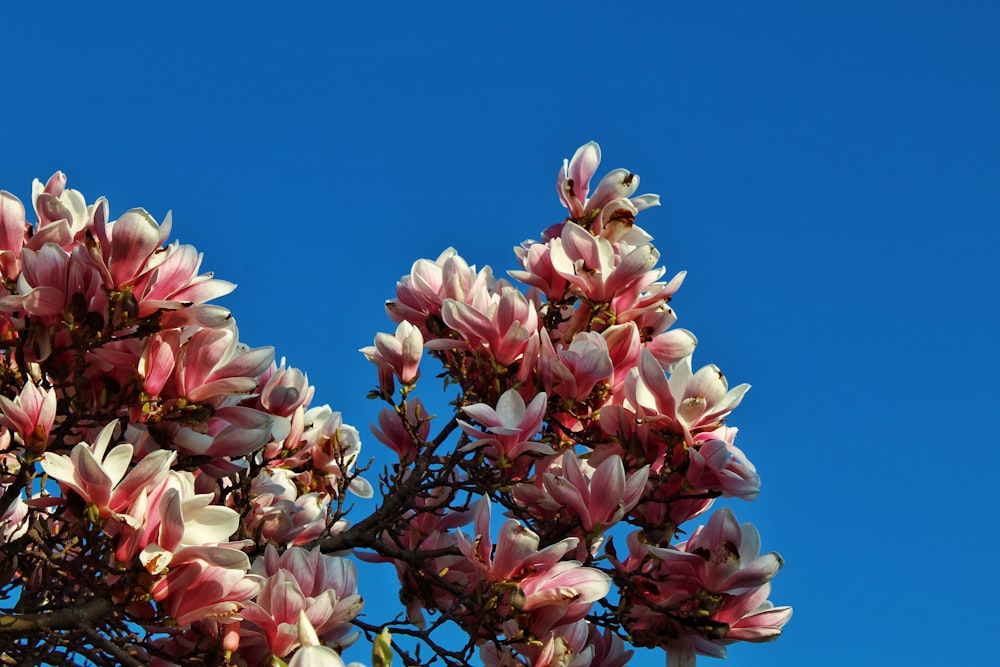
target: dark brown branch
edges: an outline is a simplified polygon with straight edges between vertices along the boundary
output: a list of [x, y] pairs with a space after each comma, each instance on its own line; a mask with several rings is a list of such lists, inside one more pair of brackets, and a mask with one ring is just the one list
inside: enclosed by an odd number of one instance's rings
[[429, 445], [428, 449], [419, 456], [409, 477], [390, 494], [384, 497], [384, 503], [370, 515], [341, 533], [319, 541], [318, 545], [324, 553], [342, 551], [357, 547], [370, 547], [384, 528], [391, 524], [412, 505], [414, 497], [421, 487], [424, 476], [431, 465], [433, 451], [457, 428], [457, 421], [453, 418]]
[[114, 609], [114, 605], [111, 600], [103, 598], [95, 598], [77, 607], [69, 607], [47, 612], [7, 615], [0, 615], [0, 635], [7, 634], [18, 634], [22, 635], [47, 630], [66, 630], [86, 627], [94, 621], [110, 614]]
[[84, 626], [82, 629], [85, 635], [93, 642], [95, 646], [103, 650], [117, 660], [119, 665], [125, 665], [129, 667], [141, 667], [143, 663], [138, 660], [99, 632], [94, 628], [90, 626]]

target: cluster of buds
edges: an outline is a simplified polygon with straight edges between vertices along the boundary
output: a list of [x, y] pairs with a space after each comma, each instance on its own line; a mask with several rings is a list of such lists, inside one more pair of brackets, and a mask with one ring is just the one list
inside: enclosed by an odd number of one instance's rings
[[[371, 394], [387, 402], [375, 436], [399, 455], [399, 463], [382, 481], [388, 488], [413, 490], [414, 502], [381, 537], [399, 553], [380, 551], [371, 559], [394, 562], [411, 623], [425, 624], [424, 612], [459, 624], [471, 637], [488, 665], [607, 667], [628, 661], [623, 637], [636, 646], [665, 648], [670, 665], [693, 666], [696, 653], [722, 657], [729, 642], [773, 640], [791, 615], [790, 607], [774, 608], [765, 600], [782, 560], [775, 554], [759, 555], [759, 538], [751, 525], [738, 526], [729, 510], [721, 510], [684, 542], [682, 526], [708, 511], [717, 497], [754, 499], [761, 488], [756, 469], [734, 442], [736, 431], [726, 421], [750, 386], [732, 387], [714, 364], [695, 370], [691, 359], [698, 339], [689, 331], [673, 327], [677, 316], [668, 304], [685, 277], [683, 272], [666, 281], [651, 236], [634, 223], [637, 213], [659, 203], [657, 195], [636, 195], [639, 176], [618, 168], [589, 190], [600, 160], [600, 148], [592, 142], [582, 146], [558, 173], [557, 192], [569, 215], [515, 250], [520, 267], [507, 273], [523, 287], [470, 265], [451, 248], [434, 260], [419, 260], [399, 282], [386, 312], [398, 325], [395, 334], [377, 334], [374, 346], [361, 351], [379, 367], [379, 389]], [[452, 450], [442, 448], [443, 437], [429, 439], [430, 420], [415, 394], [425, 353], [442, 364], [447, 384], [459, 387], [455, 419], [442, 429], [442, 437], [457, 425], [458, 441]], [[496, 542], [491, 539], [490, 505], [496, 503], [507, 512]], [[609, 532], [627, 533], [628, 556], [620, 559]]]

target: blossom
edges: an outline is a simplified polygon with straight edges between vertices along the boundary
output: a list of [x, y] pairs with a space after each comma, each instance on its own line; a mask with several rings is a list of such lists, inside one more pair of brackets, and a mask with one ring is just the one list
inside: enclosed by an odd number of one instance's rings
[[288, 667], [364, 667], [361, 663], [353, 662], [345, 665], [339, 654], [331, 648], [322, 646], [315, 630], [312, 626], [305, 612], [300, 612], [297, 630], [299, 641], [301, 648], [296, 652], [288, 663]]
[[272, 367], [262, 378], [258, 383], [262, 385], [259, 399], [260, 407], [273, 415], [287, 418], [300, 407], [311, 402], [315, 391], [314, 387], [309, 384], [308, 376], [298, 369], [293, 367], [286, 367], [284, 358], [282, 358], [281, 365], [276, 367], [272, 363]]
[[477, 429], [467, 422], [459, 421], [464, 432], [475, 439], [467, 448], [472, 449], [488, 445], [497, 458], [508, 463], [524, 452], [534, 452], [550, 454], [555, 452], [546, 444], [532, 440], [541, 427], [544, 418], [547, 398], [544, 392], [537, 394], [527, 406], [517, 390], [509, 389], [501, 395], [495, 408], [483, 403], [463, 407], [463, 411], [485, 428], [485, 432]]
[[563, 204], [569, 211], [571, 220], [587, 223], [593, 222], [592, 229], [594, 233], [604, 235], [614, 240], [630, 236], [634, 238], [643, 234], [640, 230], [633, 229], [634, 217], [640, 210], [659, 205], [659, 197], [655, 195], [632, 196], [640, 184], [638, 176], [624, 169], [615, 169], [604, 176], [591, 196], [589, 190], [591, 181], [601, 160], [601, 152], [598, 143], [591, 141], [578, 148], [571, 160], [566, 160], [557, 177], [557, 191]]
[[6, 191], [0, 191], [0, 268], [2, 275], [14, 278], [20, 273], [20, 255], [27, 237], [28, 226], [25, 217], [25, 208], [19, 199]]
[[343, 423], [341, 413], [333, 411], [326, 405], [308, 409], [304, 417], [308, 426], [303, 435], [305, 446], [286, 461], [286, 465], [301, 461], [309, 466], [325, 480], [326, 488], [334, 497], [339, 491], [338, 479], [349, 477], [350, 481], [346, 489], [360, 498], [370, 498], [375, 494], [372, 485], [365, 479], [356, 475], [353, 470], [361, 450], [360, 436], [356, 428]]
[[394, 322], [408, 321], [420, 328], [425, 341], [435, 338], [441, 333], [434, 319], [440, 319], [442, 302], [450, 298], [462, 303], [485, 306], [489, 291], [495, 283], [491, 269], [487, 266], [478, 271], [467, 263], [453, 248], [448, 248], [434, 261], [422, 259], [413, 264], [410, 274], [401, 278], [396, 285], [396, 298], [386, 303], [386, 312]]
[[[462, 335], [470, 348], [485, 348], [497, 363], [503, 366], [509, 365], [521, 357], [538, 328], [537, 304], [515, 288], [508, 285], [490, 295], [488, 304], [470, 304], [451, 299], [444, 300], [442, 304], [442, 319], [447, 326]], [[440, 348], [454, 346], [449, 341], [434, 341], [428, 346]]]
[[175, 356], [174, 380], [178, 395], [196, 403], [218, 402], [221, 397], [255, 391], [258, 386], [257, 377], [269, 367], [274, 357], [273, 347], [264, 347], [250, 350], [240, 346], [235, 324], [219, 329], [193, 328], [182, 342]]
[[517, 578], [519, 572], [523, 574], [556, 564], [579, 543], [579, 538], [571, 537], [545, 547], [539, 550], [540, 542], [539, 536], [516, 520], [510, 518], [501, 525], [495, 550], [490, 532], [491, 503], [487, 497], [478, 503], [475, 516], [475, 537], [471, 543], [464, 534], [458, 534], [458, 545], [464, 554], [482, 573], [491, 582]]
[[[173, 311], [187, 312], [187, 317], [194, 317], [197, 312], [198, 321], [207, 326], [217, 326], [218, 319], [229, 319], [228, 311], [218, 307], [202, 306], [206, 302], [230, 293], [237, 287], [232, 283], [214, 278], [212, 273], [199, 274], [203, 256], [192, 246], [175, 242], [158, 251], [162, 258], [153, 270], [148, 270], [135, 281], [133, 292], [137, 295], [139, 316], [144, 317], [161, 310], [168, 311], [164, 316], [165, 322], [176, 326], [181, 324], [174, 319]], [[211, 321], [205, 321], [206, 314], [211, 317]]]
[[409, 385], [416, 381], [419, 375], [419, 365], [422, 357], [424, 340], [420, 330], [408, 321], [404, 320], [398, 324], [395, 334], [378, 333], [375, 337], [374, 345], [360, 349], [367, 359], [381, 368], [385, 368], [392, 371], [402, 384]]
[[698, 527], [687, 541], [670, 548], [642, 544], [635, 533], [629, 536], [630, 555], [623, 564], [614, 560], [616, 569], [640, 582], [625, 592], [628, 603], [625, 624], [639, 645], [658, 645], [667, 648], [668, 664], [680, 667], [693, 667], [696, 653], [725, 658], [725, 645], [737, 640], [760, 642], [775, 639], [791, 615], [791, 607], [774, 608], [766, 599], [770, 591], [770, 582], [784, 563], [776, 552], [760, 555], [760, 536], [751, 523], [740, 525], [727, 507], [714, 513], [706, 526]]
[[161, 604], [178, 625], [185, 625], [208, 618], [233, 616], [243, 609], [244, 603], [256, 594], [264, 584], [264, 577], [247, 573], [250, 564], [247, 555], [239, 550], [223, 547], [192, 547], [176, 554], [166, 575], [152, 586], [151, 597]]
[[43, 451], [55, 420], [57, 400], [56, 392], [52, 389], [39, 389], [30, 376], [14, 400], [0, 395], [0, 423], [14, 431], [28, 449], [36, 452]]
[[647, 415], [661, 416], [674, 423], [690, 439], [695, 433], [714, 430], [722, 424], [722, 419], [740, 404], [750, 385], [743, 384], [731, 389], [719, 368], [712, 364], [703, 367], [696, 373], [692, 373], [691, 356], [685, 357], [676, 363], [668, 380], [664, 375], [663, 368], [649, 349], [643, 350], [638, 367], [626, 380], [626, 394], [630, 403], [639, 408]]
[[537, 289], [551, 301], [557, 301], [562, 298], [568, 283], [566, 279], [555, 270], [552, 263], [551, 248], [549, 244], [529, 241], [516, 248], [515, 252], [522, 266], [522, 270], [508, 270], [508, 275], [528, 285]]
[[562, 560], [580, 541], [573, 536], [541, 549], [539, 536], [513, 519], [506, 520], [501, 527], [495, 550], [490, 537], [490, 504], [488, 498], [483, 498], [476, 512], [475, 537], [471, 542], [464, 534], [458, 534], [458, 545], [462, 552], [476, 567], [487, 581], [501, 588], [510, 583], [516, 584], [520, 601], [514, 605], [523, 612], [530, 612], [532, 631], [536, 634], [547, 632], [553, 627], [574, 622], [584, 617], [594, 602], [606, 596], [610, 589], [610, 579], [601, 571], [584, 566], [577, 560]]
[[325, 643], [346, 647], [358, 638], [349, 622], [361, 612], [363, 601], [357, 593], [356, 571], [353, 563], [341, 557], [324, 555], [317, 548], [310, 551], [293, 546], [280, 555], [269, 545], [264, 555], [253, 562], [252, 571], [266, 578], [266, 582], [255, 599], [245, 607], [243, 617], [261, 629], [273, 654], [283, 658], [298, 646], [297, 628], [300, 613], [305, 613], [313, 629]]
[[[24, 520], [28, 517], [29, 507], [19, 493], [10, 503], [4, 512], [0, 516], [0, 537], [5, 543], [15, 540], [26, 534], [30, 525]], [[0, 484], [0, 496], [10, 487], [6, 484]]]
[[230, 508], [214, 504], [214, 495], [210, 493], [201, 494], [195, 493], [195, 479], [190, 472], [170, 471], [156, 486], [139, 495], [129, 508], [128, 513], [134, 520], [128, 523], [135, 529], [123, 531], [115, 556], [119, 561], [128, 562], [137, 554], [141, 563], [151, 574], [162, 573], [186, 548], [224, 545], [239, 527], [239, 514]]
[[327, 511], [330, 499], [315, 492], [299, 495], [290, 470], [276, 468], [268, 472], [260, 472], [251, 482], [252, 509], [246, 519], [247, 529], [261, 541], [273, 542], [281, 545], [305, 543], [320, 536], [327, 526]]
[[0, 309], [8, 312], [23, 311], [46, 325], [58, 325], [61, 321], [61, 313], [69, 307], [71, 298], [75, 298], [83, 308], [83, 316], [88, 312], [105, 313], [108, 305], [107, 295], [102, 288], [102, 280], [85, 249], [77, 245], [69, 252], [56, 243], [45, 243], [36, 248], [25, 248], [21, 254], [22, 271], [17, 280], [17, 294], [0, 298]]
[[617, 454], [609, 456], [596, 466], [581, 460], [568, 450], [563, 456], [561, 471], [558, 475], [547, 472], [543, 475], [545, 489], [555, 503], [561, 505], [578, 518], [583, 529], [588, 532], [595, 530], [603, 531], [619, 521], [635, 506], [644, 490], [649, 474], [649, 466], [644, 466], [627, 476], [622, 460]]
[[407, 401], [406, 412], [406, 426], [397, 410], [390, 408], [383, 408], [378, 414], [378, 427], [374, 424], [370, 425], [370, 429], [376, 438], [395, 452], [399, 458], [401, 462], [411, 462], [415, 460], [420, 443], [415, 442], [407, 426], [411, 427], [421, 441], [426, 441], [430, 432], [430, 418], [425, 408], [419, 398], [412, 398]]
[[32, 203], [39, 221], [35, 237], [45, 236], [45, 243], [58, 238], [60, 245], [69, 245], [75, 236], [85, 228], [89, 218], [85, 199], [79, 191], [64, 188], [68, 180], [63, 172], [57, 171], [43, 185], [38, 179], [34, 179], [32, 185]]
[[172, 219], [169, 211], [160, 225], [145, 209], [138, 208], [129, 210], [116, 221], [108, 222], [108, 202], [102, 198], [92, 207], [93, 217], [92, 226], [95, 244], [89, 246], [92, 259], [104, 280], [107, 290], [128, 290], [136, 301], [138, 317], [145, 318], [159, 311], [175, 311], [204, 303], [229, 293], [235, 288], [234, 284], [212, 278], [212, 274], [199, 274], [202, 256], [193, 246], [174, 243], [164, 246], [172, 227]]
[[623, 243], [613, 243], [602, 237], [596, 237], [577, 225], [565, 224], [558, 238], [550, 240], [552, 268], [570, 283], [584, 297], [594, 302], [606, 302], [621, 291], [628, 289], [641, 280], [652, 282], [664, 273], [663, 269], [653, 270], [659, 258], [659, 253], [649, 244], [634, 246]]
[[583, 620], [573, 623], [557, 627], [538, 640], [531, 642], [511, 641], [521, 633], [515, 622], [506, 623], [504, 630], [508, 642], [500, 649], [495, 641], [485, 641], [480, 644], [480, 656], [485, 667], [591, 667], [596, 648], [590, 644], [589, 637], [592, 625]]
[[674, 329], [660, 334], [647, 343], [646, 347], [668, 372], [672, 370], [676, 364], [686, 358], [691, 356], [697, 344], [697, 339], [694, 334], [685, 329]]
[[750, 501], [759, 496], [761, 481], [755, 467], [741, 450], [733, 444], [737, 429], [723, 426], [713, 432], [699, 434], [695, 439], [699, 446], [689, 449], [690, 463], [685, 475], [693, 489], [702, 489], [721, 490], [724, 496], [743, 498]]
[[249, 407], [237, 405], [231, 405], [215, 409], [209, 418], [202, 423], [191, 426], [178, 426], [173, 423], [167, 425], [166, 430], [172, 433], [171, 439], [176, 447], [182, 451], [189, 454], [212, 457], [217, 464], [226, 464], [219, 458], [245, 456], [262, 448], [271, 438], [274, 419], [268, 413]]
[[89, 505], [93, 506], [101, 518], [112, 517], [134, 527], [139, 525], [138, 520], [125, 511], [147, 488], [159, 484], [167, 475], [171, 464], [177, 456], [175, 452], [163, 450], [146, 455], [132, 470], [128, 469], [134, 449], [131, 444], [122, 443], [107, 451], [117, 423], [113, 422], [104, 427], [92, 445], [82, 442], [76, 445], [69, 456], [46, 452], [41, 461], [41, 466], [47, 475], [73, 490]]
[[599, 383], [605, 383], [613, 378], [614, 368], [607, 342], [599, 332], [581, 332], [575, 336], [567, 347], [553, 345], [550, 336], [546, 333], [541, 336], [541, 352], [538, 366], [543, 385], [548, 393], [557, 395], [572, 402], [585, 402]]

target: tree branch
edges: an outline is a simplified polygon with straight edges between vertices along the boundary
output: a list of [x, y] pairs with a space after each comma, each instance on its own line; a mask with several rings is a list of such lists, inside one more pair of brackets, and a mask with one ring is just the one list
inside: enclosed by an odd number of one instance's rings
[[87, 626], [93, 621], [108, 615], [114, 610], [114, 605], [111, 600], [103, 598], [96, 598], [76, 607], [68, 607], [49, 612], [44, 612], [24, 614], [0, 615], [0, 635], [9, 634], [25, 634], [48, 630], [65, 630], [82, 628]]
[[433, 452], [458, 425], [454, 417], [442, 430], [434, 440], [430, 442], [427, 451], [418, 456], [413, 470], [404, 482], [397, 487], [392, 494], [384, 497], [383, 504], [367, 517], [343, 532], [319, 541], [318, 545], [324, 553], [342, 551], [360, 546], [369, 547], [385, 527], [394, 521], [411, 506], [415, 494], [422, 486], [424, 476], [431, 465]]

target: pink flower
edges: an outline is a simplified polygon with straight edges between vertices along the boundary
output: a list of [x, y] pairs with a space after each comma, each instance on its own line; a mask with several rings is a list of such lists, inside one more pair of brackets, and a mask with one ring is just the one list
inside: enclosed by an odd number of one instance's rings
[[160, 258], [153, 256], [169, 232], [170, 226], [169, 217], [163, 230], [152, 216], [140, 207], [126, 212], [109, 227], [110, 237], [107, 247], [106, 267], [111, 281], [109, 288], [118, 289], [128, 286], [132, 286], [140, 275], [148, 270], [147, 265], [160, 262]]
[[56, 394], [53, 389], [41, 390], [34, 383], [30, 376], [14, 401], [4, 396], [0, 396], [0, 423], [14, 431], [29, 450], [36, 452], [44, 451], [56, 414]]
[[242, 457], [260, 449], [270, 440], [272, 429], [273, 419], [271, 415], [256, 409], [237, 405], [218, 408], [205, 422], [193, 427], [184, 427], [174, 430], [172, 437], [173, 442], [176, 447], [186, 453], [216, 458], [221, 457]]
[[508, 275], [532, 287], [536, 288], [551, 301], [559, 301], [563, 296], [567, 286], [567, 280], [554, 269], [551, 256], [551, 247], [547, 244], [532, 241], [515, 248], [515, 252], [524, 270], [514, 270], [508, 271]]
[[485, 641], [480, 644], [480, 657], [485, 667], [590, 667], [594, 665], [592, 661], [595, 653], [595, 648], [589, 644], [588, 637], [591, 627], [589, 623], [583, 620], [557, 627], [546, 635], [531, 642], [516, 642], [511, 640], [523, 633], [512, 620], [504, 628], [507, 641], [500, 651], [495, 641]]
[[545, 473], [543, 477], [545, 489], [553, 501], [578, 518], [585, 532], [598, 531], [603, 532], [623, 518], [636, 504], [644, 491], [649, 472], [649, 465], [632, 472], [627, 478], [622, 460], [617, 454], [607, 457], [596, 467], [579, 459], [571, 450], [563, 454], [561, 474]]
[[[116, 221], [108, 223], [108, 202], [102, 198], [93, 207], [93, 231], [97, 246], [91, 246], [90, 253], [109, 290], [129, 288], [138, 303], [138, 317], [145, 318], [159, 311], [174, 311], [201, 304], [230, 292], [236, 287], [232, 283], [213, 279], [211, 274], [199, 274], [202, 257], [193, 246], [174, 243], [164, 247], [172, 226], [171, 213], [167, 213], [162, 224], [158, 224], [144, 209], [130, 209]], [[180, 322], [172, 321], [170, 326], [179, 326]]]
[[179, 627], [209, 618], [233, 616], [242, 610], [245, 602], [254, 596], [264, 585], [264, 577], [247, 573], [250, 563], [245, 553], [234, 549], [222, 547], [192, 547], [177, 553], [172, 561], [169, 572], [151, 588], [151, 598], [160, 603]]
[[582, 332], [575, 335], [568, 347], [554, 346], [547, 331], [541, 337], [541, 350], [538, 371], [546, 391], [550, 394], [558, 395], [572, 403], [585, 403], [597, 385], [610, 381], [613, 377], [614, 367], [605, 338], [598, 332]]
[[636, 214], [643, 209], [659, 205], [659, 197], [655, 195], [632, 196], [640, 184], [638, 176], [624, 169], [615, 169], [604, 177], [592, 195], [588, 197], [590, 182], [596, 171], [601, 159], [600, 146], [592, 141], [579, 148], [571, 160], [565, 161], [557, 179], [557, 191], [563, 204], [569, 211], [571, 220], [588, 224], [593, 223], [592, 232], [617, 240], [636, 233], [632, 226]]
[[309, 404], [313, 397], [315, 388], [309, 384], [308, 376], [295, 367], [286, 367], [284, 357], [280, 366], [269, 371], [265, 374], [266, 380], [263, 384], [259, 401], [261, 407], [272, 415], [289, 418], [299, 407]]
[[[0, 516], [0, 536], [6, 543], [15, 540], [26, 534], [30, 526], [26, 519], [30, 509], [19, 493], [10, 503], [4, 512]], [[9, 485], [0, 483], [0, 494], [6, 492]]]
[[128, 562], [138, 554], [140, 562], [151, 574], [162, 573], [185, 548], [228, 545], [227, 541], [238, 529], [240, 518], [238, 513], [231, 509], [214, 503], [214, 494], [195, 494], [195, 481], [192, 473], [171, 471], [154, 487], [139, 495], [128, 509], [128, 513], [133, 519], [129, 524], [134, 530], [125, 530], [119, 539], [116, 557], [119, 561]]
[[[136, 280], [133, 289], [139, 301], [139, 317], [145, 317], [159, 310], [171, 311], [192, 309], [192, 304], [199, 305], [232, 292], [236, 286], [232, 283], [214, 278], [211, 273], [199, 274], [202, 256], [194, 247], [175, 242], [162, 249], [161, 259], [152, 270], [148, 270]], [[200, 313], [223, 313], [226, 317], [229, 313], [222, 308], [202, 307]], [[163, 227], [168, 226], [165, 220]], [[207, 327], [211, 324], [203, 322]]]
[[720, 427], [723, 418], [739, 405], [750, 386], [744, 383], [730, 390], [723, 374], [714, 364], [703, 367], [696, 373], [691, 372], [691, 357], [682, 358], [674, 367], [669, 380], [664, 375], [663, 369], [650, 350], [643, 350], [637, 370], [626, 379], [626, 394], [630, 402], [648, 416], [661, 416], [676, 424], [679, 431], [684, 433], [689, 440], [698, 432], [710, 431]]
[[[393, 450], [402, 462], [411, 462], [415, 461], [420, 443], [416, 443], [397, 411], [388, 407], [381, 410], [378, 417], [378, 429], [374, 424], [370, 425], [373, 435], [381, 442]], [[430, 417], [419, 398], [410, 398], [407, 402], [407, 408], [406, 415], [407, 425], [414, 429], [420, 440], [426, 441], [430, 432]]]
[[739, 405], [744, 395], [750, 388], [750, 384], [742, 384], [732, 389], [728, 388], [726, 378], [717, 366], [710, 364], [692, 373], [691, 356], [681, 358], [672, 370], [669, 383], [677, 405], [677, 415], [689, 430], [714, 428], [720, 424], [720, 420]]
[[20, 256], [27, 237], [28, 225], [25, 218], [25, 208], [19, 199], [6, 191], [0, 191], [0, 269], [5, 277], [16, 278], [20, 272]]
[[458, 537], [458, 545], [464, 555], [472, 561], [488, 582], [501, 584], [516, 583], [523, 598], [519, 606], [520, 610], [531, 613], [530, 629], [536, 634], [547, 632], [553, 627], [574, 622], [584, 617], [595, 601], [606, 596], [610, 589], [610, 579], [601, 571], [583, 566], [578, 560], [560, 560], [579, 543], [578, 538], [568, 538], [539, 551], [539, 536], [511, 518], [502, 525], [495, 549], [490, 538], [490, 506], [488, 498], [484, 498], [477, 510], [475, 524], [476, 535], [472, 543], [461, 532]]
[[[633, 321], [623, 324], [613, 325], [603, 330], [601, 334], [605, 340], [608, 351], [614, 370], [611, 393], [613, 397], [618, 397], [625, 378], [631, 369], [635, 367], [641, 354], [642, 348], [638, 327]], [[613, 399], [620, 401], [620, 397]]]
[[612, 629], [605, 629], [603, 633], [595, 626], [591, 625], [588, 640], [588, 644], [594, 647], [594, 654], [589, 667], [624, 667], [634, 654], [634, 650], [626, 650], [623, 640]]
[[269, 473], [261, 471], [251, 482], [251, 511], [245, 520], [248, 531], [253, 534], [259, 543], [272, 542], [280, 545], [303, 544], [319, 537], [327, 526], [327, 512], [330, 497], [322, 497], [316, 492], [299, 495], [290, 471], [278, 468]]
[[738, 429], [725, 427], [721, 427], [713, 432], [700, 434], [695, 438], [699, 446], [689, 449], [690, 463], [685, 476], [693, 489], [702, 489], [721, 490], [724, 496], [753, 500], [759, 495], [761, 482], [754, 466], [740, 449], [732, 443]]
[[364, 603], [357, 593], [356, 571], [352, 562], [340, 557], [324, 555], [317, 549], [310, 551], [295, 547], [289, 548], [281, 556], [269, 545], [263, 557], [255, 560], [252, 571], [268, 578], [254, 602], [250, 603], [243, 612], [243, 617], [258, 626], [264, 634], [272, 653], [279, 657], [285, 657], [298, 646], [297, 626], [300, 613], [305, 613], [312, 627], [325, 643], [345, 648], [358, 638], [349, 622], [359, 614]]
[[514, 519], [509, 519], [502, 524], [495, 550], [491, 537], [490, 519], [491, 515], [491, 503], [487, 497], [478, 502], [475, 515], [475, 537], [471, 543], [463, 533], [458, 533], [458, 545], [462, 552], [481, 572], [489, 582], [518, 579], [527, 573], [553, 566], [580, 543], [577, 537], [568, 538], [539, 550], [540, 542], [539, 536]]
[[495, 282], [490, 267], [485, 267], [477, 272], [474, 266], [470, 267], [453, 248], [448, 248], [434, 261], [422, 259], [414, 263], [410, 274], [401, 278], [396, 287], [397, 298], [386, 303], [386, 309], [389, 316], [395, 322], [406, 320], [420, 327], [425, 341], [438, 337], [440, 324], [433, 321], [440, 318], [442, 301], [449, 298], [464, 303], [485, 305], [488, 292]]
[[257, 377], [267, 370], [274, 358], [273, 348], [266, 347], [249, 350], [239, 344], [236, 328], [232, 325], [221, 329], [192, 328], [186, 335], [175, 355], [174, 381], [178, 395], [196, 403], [218, 402], [220, 398], [235, 394], [249, 394], [258, 387]]
[[757, 642], [775, 639], [791, 615], [791, 607], [774, 608], [766, 599], [770, 591], [770, 581], [781, 568], [782, 560], [775, 552], [759, 556], [760, 538], [752, 524], [739, 525], [728, 507], [714, 513], [706, 526], [698, 528], [688, 541], [671, 548], [656, 547], [640, 543], [635, 532], [629, 536], [630, 555], [624, 564], [612, 559], [616, 568], [635, 582], [622, 594], [628, 605], [624, 623], [639, 645], [666, 647], [670, 665], [693, 667], [696, 653], [724, 658], [726, 645], [739, 640]]
[[533, 633], [537, 635], [548, 631], [558, 625], [565, 625], [582, 619], [590, 610], [594, 602], [604, 598], [610, 590], [610, 578], [602, 572], [593, 568], [585, 567], [577, 561], [564, 561], [539, 569], [520, 580], [518, 584], [525, 597], [522, 610], [526, 612], [532, 612], [530, 626]]
[[301, 647], [293, 656], [289, 662], [287, 667], [364, 667], [361, 663], [353, 662], [345, 665], [339, 654], [331, 648], [321, 645], [320, 641], [305, 612], [300, 612], [297, 630], [299, 643]]
[[547, 397], [544, 392], [536, 395], [528, 405], [515, 389], [509, 389], [501, 395], [495, 409], [486, 404], [481, 403], [464, 407], [463, 411], [485, 428], [485, 432], [477, 429], [467, 422], [459, 422], [463, 431], [475, 440], [465, 448], [473, 449], [483, 446], [488, 446], [491, 453], [504, 465], [526, 452], [553, 454], [554, 450], [546, 444], [532, 440], [540, 429], [545, 415]]
[[18, 294], [0, 298], [0, 309], [8, 312], [22, 310], [47, 325], [57, 325], [61, 323], [61, 314], [69, 305], [71, 296], [79, 300], [87, 312], [106, 313], [107, 295], [103, 289], [103, 282], [85, 249], [81, 246], [74, 247], [71, 253], [54, 243], [45, 243], [36, 249], [25, 248], [21, 254], [22, 270], [17, 282]]
[[697, 339], [691, 332], [684, 329], [676, 329], [660, 333], [645, 346], [657, 359], [663, 368], [669, 372], [683, 359], [692, 355], [697, 343]]
[[586, 211], [587, 196], [589, 192], [590, 182], [600, 164], [601, 154], [599, 145], [595, 142], [591, 141], [577, 149], [573, 156], [572, 160], [564, 160], [564, 167], [560, 170], [557, 180], [557, 191], [563, 204], [569, 211], [571, 217], [575, 219], [582, 218]]
[[[447, 298], [442, 305], [442, 318], [447, 326], [462, 335], [470, 348], [485, 348], [499, 365], [508, 366], [521, 357], [539, 326], [536, 303], [523, 295], [520, 291], [508, 285], [503, 287], [499, 294], [490, 295], [488, 304], [469, 304]], [[429, 347], [451, 347], [451, 343], [444, 341], [432, 341]]]
[[324, 405], [309, 408], [304, 414], [301, 439], [272, 463], [272, 467], [282, 467], [292, 470], [304, 469], [310, 471], [313, 481], [311, 488], [335, 497], [340, 493], [340, 478], [352, 477], [347, 489], [359, 497], [368, 498], [373, 496], [374, 490], [370, 483], [352, 472], [361, 450], [360, 435], [354, 427], [343, 423], [341, 414]]
[[85, 199], [81, 193], [75, 190], [65, 188], [67, 180], [63, 172], [57, 172], [48, 179], [44, 187], [38, 179], [34, 179], [32, 186], [32, 198], [33, 206], [39, 221], [33, 240], [38, 239], [40, 243], [54, 242], [67, 247], [79, 233], [85, 229], [89, 217]]
[[663, 274], [663, 269], [654, 270], [660, 254], [649, 244], [634, 246], [623, 243], [612, 243], [601, 237], [596, 237], [576, 224], [565, 224], [559, 237], [551, 240], [551, 259], [554, 270], [564, 278], [584, 297], [594, 302], [607, 302], [620, 292], [626, 290], [641, 280], [651, 282]]
[[107, 449], [117, 423], [113, 421], [103, 429], [92, 445], [81, 442], [75, 445], [69, 457], [47, 451], [40, 462], [46, 474], [72, 490], [88, 504], [94, 506], [100, 518], [112, 517], [133, 527], [139, 526], [139, 522], [126, 511], [147, 488], [157, 485], [165, 478], [176, 456], [176, 452], [161, 450], [147, 455], [133, 468], [129, 470], [134, 447], [127, 443], [119, 444], [108, 453]]
[[415, 382], [419, 376], [419, 366], [423, 351], [423, 337], [419, 329], [409, 322], [404, 320], [398, 324], [395, 334], [378, 333], [375, 337], [374, 346], [365, 347], [360, 350], [368, 360], [382, 368], [390, 369], [403, 385], [409, 385]]
[[[136, 367], [138, 374], [143, 380], [143, 389], [150, 397], [158, 397], [172, 377], [176, 361], [176, 353], [180, 346], [180, 330], [166, 330], [158, 333], [148, 338]], [[177, 391], [170, 386], [169, 392], [174, 395]]]

